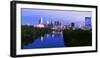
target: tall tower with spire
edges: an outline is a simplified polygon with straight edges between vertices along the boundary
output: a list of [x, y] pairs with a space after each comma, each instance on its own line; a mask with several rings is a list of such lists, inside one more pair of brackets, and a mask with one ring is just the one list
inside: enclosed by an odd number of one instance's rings
[[43, 18], [41, 17], [39, 21], [39, 24], [43, 24]]
[[46, 27], [44, 26], [42, 16], [39, 21], [39, 25], [38, 23], [37, 27], [42, 28]]
[[47, 19], [47, 24], [49, 24], [49, 21]]

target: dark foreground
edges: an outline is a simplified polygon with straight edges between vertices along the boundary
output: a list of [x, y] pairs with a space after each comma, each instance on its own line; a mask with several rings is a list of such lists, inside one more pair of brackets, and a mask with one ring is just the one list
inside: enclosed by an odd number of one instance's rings
[[[67, 47], [72, 47], [76, 46], [74, 47], [79, 46], [91, 46], [92, 44], [92, 32], [89, 30], [80, 30], [82, 29], [78, 30], [80, 29], [76, 30], [68, 30], [66, 29], [61, 32], [63, 32], [62, 36], [63, 34], [64, 46]], [[24, 45], [28, 45], [28, 44], [33, 42], [38, 38], [42, 36], [45, 36], [45, 34], [49, 34], [53, 31], [51, 29], [47, 28], [38, 28], [31, 26], [21, 26], [21, 48], [24, 49], [23, 47]]]
[[32, 43], [34, 41], [39, 37], [43, 36], [47, 33], [51, 33], [51, 29], [45, 28], [36, 28], [32, 26], [28, 26], [24, 25], [25, 26], [21, 26], [21, 48], [23, 48], [23, 46], [29, 44], [27, 43]]
[[91, 46], [92, 44], [92, 32], [89, 30], [82, 30], [78, 29], [80, 30], [64, 30], [63, 33], [64, 40], [64, 44], [69, 47], [78, 46]]

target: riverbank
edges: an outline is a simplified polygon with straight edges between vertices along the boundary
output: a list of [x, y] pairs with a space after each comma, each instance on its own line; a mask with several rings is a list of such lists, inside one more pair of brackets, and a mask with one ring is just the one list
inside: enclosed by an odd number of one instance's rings
[[91, 46], [92, 44], [92, 32], [89, 30], [80, 30], [82, 29], [76, 30], [68, 30], [67, 29], [63, 30], [63, 32], [64, 42], [65, 46], [69, 47], [80, 46]]
[[43, 36], [48, 33], [51, 33], [51, 29], [45, 28], [37, 28], [32, 26], [22, 25], [21, 28], [21, 46], [25, 45], [32, 42], [32, 41], [37, 39], [39, 37]]
[[[64, 46], [67, 47], [81, 46], [91, 46], [92, 44], [92, 34], [91, 30], [83, 30], [79, 29], [75, 30], [70, 30], [64, 29], [61, 34], [62, 34], [64, 42]], [[49, 28], [39, 28], [31, 26], [27, 26], [25, 25], [23, 26], [22, 24], [21, 29], [21, 46], [23, 50], [23, 46], [29, 44], [27, 43], [32, 43], [33, 42], [37, 39], [42, 36], [42, 38], [45, 34], [49, 34], [54, 30], [52, 30]], [[58, 37], [60, 36], [56, 34], [55, 36]]]

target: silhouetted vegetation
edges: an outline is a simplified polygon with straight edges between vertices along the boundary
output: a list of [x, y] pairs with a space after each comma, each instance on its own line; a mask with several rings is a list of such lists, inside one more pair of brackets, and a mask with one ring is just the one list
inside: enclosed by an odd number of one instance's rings
[[31, 43], [31, 42], [39, 37], [43, 36], [47, 33], [51, 33], [51, 29], [47, 28], [38, 28], [31, 26], [30, 26], [25, 25], [21, 26], [21, 42], [22, 46], [28, 44], [26, 43]]
[[[70, 30], [67, 29], [63, 30], [63, 32], [64, 42], [65, 46], [69, 47], [80, 46], [91, 46], [92, 44], [92, 31], [90, 30], [80, 30], [82, 29], [74, 30]], [[50, 33], [53, 31], [49, 28], [37, 28], [32, 26], [22, 25], [21, 28], [21, 47], [23, 50], [23, 45], [27, 45], [27, 44], [32, 42], [38, 38], [45, 35], [45, 34]]]
[[64, 42], [65, 46], [71, 47], [76, 46], [91, 46], [92, 44], [92, 32], [89, 30], [80, 30], [82, 29], [74, 30], [68, 30], [67, 29], [63, 30], [63, 32]]

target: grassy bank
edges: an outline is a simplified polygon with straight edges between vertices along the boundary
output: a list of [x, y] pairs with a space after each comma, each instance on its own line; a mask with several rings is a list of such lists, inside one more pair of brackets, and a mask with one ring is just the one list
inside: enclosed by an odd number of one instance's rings
[[66, 30], [63, 30], [64, 44], [69, 47], [78, 46], [91, 46], [92, 44], [92, 32], [88, 30], [70, 30], [64, 29]]
[[31, 42], [39, 37], [43, 36], [47, 33], [51, 33], [51, 29], [45, 28], [37, 28], [32, 26], [28, 26], [24, 25], [25, 26], [21, 26], [21, 42], [22, 46], [28, 44], [26, 43], [31, 43]]

